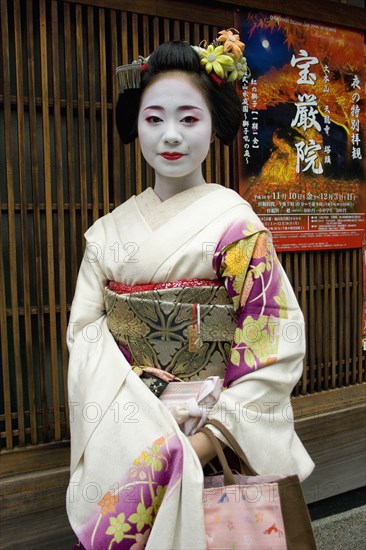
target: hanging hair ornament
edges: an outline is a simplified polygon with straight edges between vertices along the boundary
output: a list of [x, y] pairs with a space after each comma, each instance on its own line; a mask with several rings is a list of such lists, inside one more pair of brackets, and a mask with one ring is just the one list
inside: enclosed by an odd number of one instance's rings
[[140, 55], [138, 60], [134, 61], [130, 64], [128, 64], [117, 67], [115, 71], [117, 76], [119, 87], [119, 93], [123, 93], [126, 89], [136, 89], [141, 87], [141, 74], [146, 71], [148, 67], [147, 64], [148, 58], [141, 57]]

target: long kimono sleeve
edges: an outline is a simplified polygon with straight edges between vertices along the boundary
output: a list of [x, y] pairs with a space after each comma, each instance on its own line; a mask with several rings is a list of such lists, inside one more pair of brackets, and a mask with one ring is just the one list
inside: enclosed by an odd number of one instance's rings
[[108, 281], [108, 277], [104, 263], [106, 234], [103, 221], [100, 218], [85, 234], [86, 245], [82, 261], [80, 266], [73, 300], [72, 304], [67, 334], [67, 343], [70, 353], [74, 344], [78, 337], [83, 337], [92, 341], [98, 328], [96, 322], [102, 318], [105, 313], [103, 290]]
[[[258, 222], [258, 226], [239, 224], [232, 226], [221, 239], [214, 258], [214, 266], [218, 275], [223, 281], [236, 309], [238, 319], [224, 381], [224, 390], [216, 406], [209, 416], [223, 422], [234, 434], [243, 448], [253, 468], [260, 473], [297, 473], [302, 480], [313, 470], [313, 463], [295, 433], [290, 396], [293, 388], [301, 376], [305, 349], [304, 319], [289, 281], [275, 253], [270, 233]], [[214, 428], [215, 435], [224, 439]]]

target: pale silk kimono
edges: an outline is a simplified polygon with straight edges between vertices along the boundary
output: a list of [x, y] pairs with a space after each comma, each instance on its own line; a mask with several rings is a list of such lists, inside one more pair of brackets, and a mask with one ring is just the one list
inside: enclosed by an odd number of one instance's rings
[[203, 471], [199, 461], [188, 440], [167, 408], [134, 373], [108, 328], [104, 302], [104, 289], [109, 281], [118, 281], [128, 285], [195, 279], [221, 280], [225, 285], [237, 312], [237, 322], [221, 394], [208, 416], [222, 421], [239, 441], [254, 469], [261, 474], [298, 474], [301, 480], [310, 475], [314, 465], [294, 431], [290, 394], [301, 375], [305, 345], [303, 317], [290, 284], [274, 252], [270, 236], [249, 205], [235, 192], [215, 184], [204, 184], [162, 202], [150, 188], [97, 221], [86, 233], [86, 251], [80, 270], [68, 328], [70, 358], [68, 383], [71, 420], [71, 474], [67, 497], [67, 509], [70, 522], [81, 544], [88, 549], [132, 548], [197, 550], [206, 548], [202, 496]]

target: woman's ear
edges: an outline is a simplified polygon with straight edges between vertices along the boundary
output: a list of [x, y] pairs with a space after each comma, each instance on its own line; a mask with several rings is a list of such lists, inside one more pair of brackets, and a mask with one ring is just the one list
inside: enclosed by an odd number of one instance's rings
[[216, 135], [214, 131], [213, 133], [212, 131], [210, 143], [213, 143], [215, 140]]

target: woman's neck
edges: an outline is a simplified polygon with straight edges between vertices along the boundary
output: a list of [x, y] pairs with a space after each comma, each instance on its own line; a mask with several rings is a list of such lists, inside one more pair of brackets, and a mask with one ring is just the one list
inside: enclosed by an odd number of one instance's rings
[[155, 179], [154, 191], [161, 201], [165, 201], [175, 195], [189, 189], [206, 183], [203, 177], [202, 172], [198, 174], [191, 174], [186, 177], [178, 178], [165, 177], [156, 173]]

